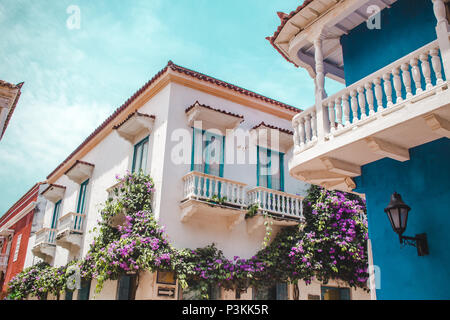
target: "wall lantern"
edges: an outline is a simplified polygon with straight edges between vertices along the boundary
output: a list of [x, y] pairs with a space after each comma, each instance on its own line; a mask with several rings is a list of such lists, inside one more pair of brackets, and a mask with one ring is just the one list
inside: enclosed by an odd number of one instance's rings
[[411, 208], [403, 202], [401, 197], [399, 193], [394, 192], [392, 196], [389, 204], [384, 210], [387, 214], [393, 229], [399, 236], [401, 245], [411, 245], [417, 248], [418, 254], [420, 256], [428, 255], [429, 253], [426, 233], [418, 234], [414, 237], [402, 236], [407, 226], [408, 214]]

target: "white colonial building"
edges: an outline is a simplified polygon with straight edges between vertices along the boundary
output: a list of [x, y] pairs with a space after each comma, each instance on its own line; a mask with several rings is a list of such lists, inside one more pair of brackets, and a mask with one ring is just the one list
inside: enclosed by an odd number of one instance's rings
[[[261, 211], [269, 212], [278, 218], [272, 219], [274, 234], [284, 226], [298, 224], [302, 219], [302, 200], [309, 185], [289, 177], [287, 160], [292, 157], [293, 143], [292, 133], [288, 129], [299, 109], [169, 62], [169, 64], [119, 108], [102, 124], [62, 163], [47, 177], [48, 187], [41, 194], [48, 200], [42, 229], [33, 236], [30, 243], [32, 254], [56, 266], [66, 265], [70, 260], [85, 257], [95, 233], [88, 233], [99, 223], [101, 205], [107, 200], [109, 191], [117, 182], [115, 176], [142, 169], [155, 180], [153, 211], [160, 224], [165, 226], [171, 242], [177, 247], [198, 248], [214, 243], [228, 257], [238, 256], [248, 258], [254, 255], [261, 247], [265, 235], [264, 218], [261, 214], [246, 220], [247, 206], [257, 203]], [[95, 283], [82, 285], [82, 289], [67, 295], [65, 299], [119, 299], [132, 297], [136, 299], [181, 299], [182, 294], [177, 284], [164, 279], [164, 274], [148, 274], [140, 276], [138, 289], [131, 293], [133, 285], [131, 277], [107, 282], [99, 295], [94, 295]], [[240, 295], [233, 292], [214, 292], [212, 297], [222, 299], [253, 299], [250, 289]], [[274, 298], [292, 298], [294, 288], [281, 283], [272, 293]], [[205, 162], [202, 156], [202, 147], [215, 145], [214, 159]], [[368, 298], [361, 290], [347, 290], [346, 296], [354, 298]], [[214, 196], [225, 201], [220, 204], [208, 202]], [[270, 204], [263, 201], [269, 196], [276, 201]], [[308, 298], [305, 290], [300, 297]], [[309, 290], [318, 290], [312, 285]], [[320, 298], [320, 285], [317, 293]]]

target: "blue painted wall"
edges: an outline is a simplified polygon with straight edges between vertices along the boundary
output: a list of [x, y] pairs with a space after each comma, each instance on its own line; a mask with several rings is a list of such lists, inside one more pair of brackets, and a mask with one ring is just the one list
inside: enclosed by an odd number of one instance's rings
[[399, 0], [390, 7], [381, 11], [381, 29], [368, 30], [366, 23], [363, 23], [354, 29], [347, 35], [341, 36], [341, 42], [343, 50], [344, 60], [345, 79], [348, 86], [383, 67], [436, 39], [436, 19], [434, 15], [432, 1], [430, 0]]
[[[362, 175], [354, 180], [358, 186], [355, 191], [365, 193], [367, 202], [369, 229], [369, 235], [372, 240], [374, 263], [381, 268], [381, 287], [377, 292], [377, 299], [450, 299], [450, 143], [450, 139], [445, 138], [410, 149], [410, 160], [402, 163], [391, 159], [383, 159], [362, 167]], [[390, 200], [390, 196], [395, 191], [401, 194], [403, 199], [411, 208], [408, 224], [404, 235], [413, 236], [419, 233], [427, 233], [430, 253], [428, 256], [418, 257], [416, 248], [410, 246], [406, 247], [400, 247], [398, 236], [392, 229], [384, 210]]]

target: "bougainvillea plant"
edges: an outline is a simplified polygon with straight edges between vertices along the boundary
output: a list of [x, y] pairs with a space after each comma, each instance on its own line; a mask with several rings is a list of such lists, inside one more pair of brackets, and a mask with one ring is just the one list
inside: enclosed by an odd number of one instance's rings
[[[177, 249], [172, 246], [163, 228], [158, 223], [152, 212], [152, 202], [154, 190], [153, 180], [147, 175], [140, 173], [128, 173], [122, 178], [117, 176], [118, 183], [111, 196], [106, 202], [101, 212], [102, 219], [93, 231], [96, 235], [85, 258], [81, 261], [71, 262], [80, 266], [82, 279], [95, 279], [97, 283], [96, 292], [101, 292], [105, 280], [117, 280], [121, 275], [146, 271], [154, 272], [158, 270], [174, 271], [181, 287], [200, 291], [202, 298], [208, 298], [208, 289], [212, 286], [240, 290], [250, 287], [269, 287], [278, 282], [296, 282], [303, 279], [308, 284], [314, 277], [326, 283], [330, 279], [340, 279], [346, 281], [350, 286], [364, 288], [367, 280], [367, 255], [366, 251], [367, 227], [365, 220], [359, 217], [365, 213], [364, 202], [356, 196], [323, 190], [317, 187], [311, 187], [307, 197], [304, 201], [304, 212], [306, 223], [282, 229], [274, 238], [271, 243], [266, 242], [262, 249], [249, 259], [236, 257], [229, 259], [213, 244], [203, 248], [191, 249]], [[48, 292], [58, 294], [66, 289], [69, 276], [65, 266], [57, 269], [44, 264], [40, 264], [27, 269], [15, 277], [9, 284], [9, 299], [23, 299], [30, 295], [38, 296]], [[122, 217], [121, 223], [117, 224], [117, 217]]]

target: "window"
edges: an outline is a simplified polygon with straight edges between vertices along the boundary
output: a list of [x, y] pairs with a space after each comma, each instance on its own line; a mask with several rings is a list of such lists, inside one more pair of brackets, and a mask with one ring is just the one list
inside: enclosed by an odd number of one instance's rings
[[22, 238], [22, 234], [18, 235], [16, 242], [15, 253], [14, 252], [13, 262], [17, 261], [18, 256], [20, 248], [21, 238]]
[[81, 184], [80, 189], [77, 208], [77, 213], [84, 213], [86, 204], [86, 200], [87, 188], [89, 181], [89, 179], [87, 180]]
[[89, 300], [89, 296], [90, 292], [91, 281], [82, 281], [81, 285], [81, 289], [78, 290], [78, 299], [76, 300]]
[[73, 300], [73, 291], [69, 290], [65, 291], [65, 300]]
[[61, 200], [59, 200], [59, 201], [55, 203], [54, 209], [51, 226], [52, 229], [56, 229], [57, 227], [58, 220], [60, 216]]
[[257, 161], [257, 185], [263, 187], [280, 191], [284, 191], [284, 154], [279, 152], [268, 149], [258, 146], [257, 150], [258, 154]]
[[119, 278], [118, 282], [117, 291], [117, 300], [134, 300], [135, 298], [136, 286], [136, 276], [134, 275], [124, 275]]
[[221, 177], [223, 176], [224, 152], [224, 145], [225, 143], [224, 136], [206, 131], [193, 128], [193, 143], [191, 167], [191, 171], [195, 171]]
[[324, 300], [350, 300], [350, 289], [348, 288], [344, 288], [330, 287], [322, 286], [321, 289], [321, 299]]
[[271, 287], [263, 288], [255, 288], [251, 291], [253, 291], [253, 300], [287, 300], [288, 296], [287, 289], [287, 283], [277, 283], [277, 284]]
[[[197, 288], [193, 289], [188, 287], [187, 289], [183, 290], [182, 299], [185, 300], [203, 300], [201, 290]], [[220, 300], [221, 298], [221, 290], [219, 286], [216, 286], [208, 285], [208, 289], [207, 292], [209, 300]]]
[[147, 137], [141, 141], [134, 146], [134, 150], [132, 167], [132, 171], [133, 173], [141, 170], [144, 172], [146, 171], [148, 148], [149, 138]]

